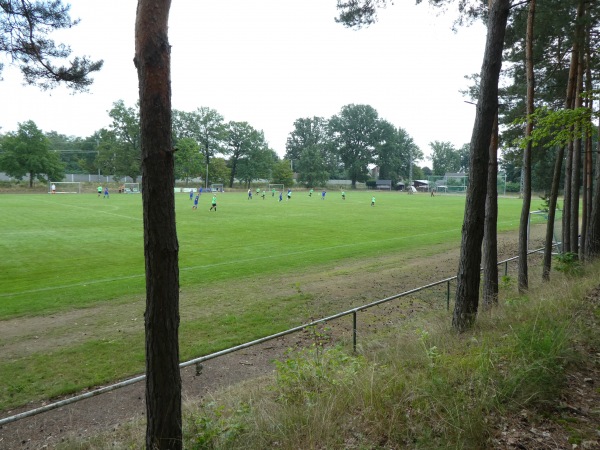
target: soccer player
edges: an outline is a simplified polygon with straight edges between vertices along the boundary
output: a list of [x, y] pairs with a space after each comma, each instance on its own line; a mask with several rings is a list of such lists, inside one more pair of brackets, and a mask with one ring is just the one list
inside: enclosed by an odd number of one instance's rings
[[56, 188], [55, 184], [52, 184], [51, 186], [51, 190], [52, 194], [55, 194], [56, 192]]
[[102, 198], [109, 198], [109, 194], [108, 187], [105, 187], [104, 192], [104, 197]]
[[248, 200], [252, 199], [252, 190], [250, 189], [248, 189]]
[[263, 190], [261, 196], [264, 201], [265, 198], [265, 190]]
[[213, 194], [212, 201], [212, 205], [209, 211], [211, 211], [214, 207], [215, 213], [217, 210], [217, 199], [216, 194]]
[[275, 188], [272, 188], [272, 197], [276, 196], [275, 195]]
[[194, 199], [194, 204], [192, 208], [193, 210], [197, 209], [199, 198], [199, 194], [197, 194]]
[[323, 189], [321, 196], [322, 200], [325, 200], [326, 191], [324, 190]]
[[342, 194], [342, 199], [345, 200], [346, 196], [345, 191], [342, 191], [341, 196]]
[[97, 187], [98, 197], [102, 196], [101, 195], [103, 190], [102, 186], [99, 186]]
[[279, 202], [283, 201], [282, 200], [282, 190], [279, 194]]
[[292, 192], [291, 189], [288, 189], [287, 194], [287, 200], [288, 202], [291, 198], [291, 196]]
[[311, 188], [309, 192], [309, 197], [312, 197], [312, 195], [314, 191], [312, 188]]
[[376, 205], [375, 204], [375, 196], [372, 196], [371, 205], [372, 206]]
[[193, 198], [193, 191], [194, 190], [190, 189], [189, 196], [190, 201], [193, 200], [194, 196]]

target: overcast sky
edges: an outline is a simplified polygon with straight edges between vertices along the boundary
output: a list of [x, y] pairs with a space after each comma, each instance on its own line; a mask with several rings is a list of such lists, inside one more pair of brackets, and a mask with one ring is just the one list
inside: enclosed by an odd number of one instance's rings
[[[336, 0], [174, 0], [171, 7], [169, 37], [172, 48], [172, 107], [179, 110], [192, 111], [203, 105], [215, 109], [227, 120], [244, 121], [263, 131], [271, 147], [282, 157], [285, 152], [285, 143], [296, 119], [315, 116], [331, 117], [348, 104], [368, 104], [375, 108], [381, 117], [406, 130], [423, 152], [428, 153], [431, 141], [448, 141], [458, 147], [470, 141], [475, 110], [458, 91], [468, 86], [465, 75], [480, 72], [486, 31], [481, 24], [451, 32], [454, 13], [443, 15], [424, 4], [416, 6], [409, 0], [397, 1], [380, 12], [378, 23], [362, 30], [349, 30], [334, 21]], [[74, 55], [85, 55], [104, 60], [104, 68], [94, 76], [95, 81], [89, 93], [73, 94], [63, 88], [46, 91], [23, 85], [20, 71], [6, 66], [0, 84], [0, 132], [16, 131], [18, 123], [32, 119], [44, 132], [53, 131], [67, 135], [86, 137], [110, 123], [107, 112], [115, 101], [122, 99], [128, 107], [137, 101], [137, 74], [133, 65], [136, 0], [71, 0], [71, 16], [82, 20], [78, 26], [57, 35], [54, 39], [71, 44]]]

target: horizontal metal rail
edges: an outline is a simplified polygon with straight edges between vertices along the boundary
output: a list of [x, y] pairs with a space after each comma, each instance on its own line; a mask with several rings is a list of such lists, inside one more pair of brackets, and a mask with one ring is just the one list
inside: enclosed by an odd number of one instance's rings
[[[319, 324], [327, 322], [352, 314], [353, 318], [353, 346], [356, 351], [356, 313], [375, 306], [431, 288], [457, 279], [456, 275], [388, 297], [366, 304], [283, 331], [207, 355], [180, 363], [178, 367], [183, 368], [209, 360], [291, 334]], [[0, 419], [0, 426], [6, 424], [55, 409], [118, 389], [145, 380], [146, 374], [116, 383], [40, 407]], [[508, 262], [519, 259], [518, 255], [499, 262], [496, 265], [505, 264], [507, 269]], [[528, 255], [539, 252], [542, 248], [526, 252]], [[449, 304], [449, 286], [448, 288], [448, 306]]]

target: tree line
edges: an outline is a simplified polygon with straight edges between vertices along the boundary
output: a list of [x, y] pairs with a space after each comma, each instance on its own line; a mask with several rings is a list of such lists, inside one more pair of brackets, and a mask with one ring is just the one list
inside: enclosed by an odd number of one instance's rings
[[[432, 141], [430, 147], [432, 168], [417, 165], [425, 158], [423, 152], [406, 131], [379, 117], [377, 112], [372, 106], [351, 104], [343, 107], [339, 113], [328, 119], [317, 117], [296, 119], [287, 139], [285, 156], [282, 160], [269, 146], [262, 131], [256, 129], [247, 122], [226, 121], [214, 108], [200, 107], [191, 112], [172, 110], [173, 147], [175, 151], [175, 178], [188, 184], [193, 179], [202, 178], [206, 184], [217, 183], [233, 186], [235, 179], [247, 186], [255, 179], [264, 179], [288, 186], [293, 184], [293, 172], [297, 173], [298, 184], [307, 188], [323, 186], [331, 179], [350, 179], [353, 185], [370, 179], [369, 166], [376, 165], [379, 169], [378, 178], [398, 182], [425, 178], [431, 175], [442, 176], [449, 172], [465, 172], [468, 168], [468, 144], [457, 149], [450, 142]], [[28, 177], [30, 186], [36, 181], [61, 180], [65, 173], [97, 173], [101, 175], [112, 175], [117, 179], [128, 177], [135, 181], [141, 176], [140, 129], [139, 107], [127, 105], [119, 99], [107, 113], [113, 122], [88, 137], [68, 137], [54, 131], [43, 133], [32, 120], [19, 124], [17, 131], [0, 136], [0, 170], [17, 179]]]

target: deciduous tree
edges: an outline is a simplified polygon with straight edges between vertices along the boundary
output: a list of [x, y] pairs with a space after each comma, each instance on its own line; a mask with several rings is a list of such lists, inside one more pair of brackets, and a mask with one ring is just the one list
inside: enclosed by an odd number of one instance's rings
[[340, 157], [347, 175], [351, 179], [352, 188], [356, 188], [356, 182], [366, 180], [368, 175], [368, 165], [374, 162], [376, 153], [383, 142], [383, 126], [376, 110], [372, 106], [351, 104], [343, 107], [338, 115], [333, 116], [329, 121], [328, 126], [331, 134], [333, 146]]
[[[205, 170], [209, 169], [210, 161], [216, 155], [224, 152], [227, 136], [227, 129], [222, 116], [216, 110], [206, 107], [200, 107], [195, 111], [190, 113], [176, 110], [173, 113], [173, 121], [174, 133], [176, 141], [182, 138], [190, 138], [195, 140], [198, 145], [199, 150], [203, 156], [203, 165]], [[205, 174], [205, 186], [207, 186], [209, 174]]]
[[298, 174], [298, 181], [308, 187], [324, 186], [329, 179], [329, 172], [327, 169], [327, 164], [323, 156], [322, 150], [318, 146], [315, 145], [304, 148], [300, 154], [300, 157], [296, 165], [296, 171]]
[[175, 155], [175, 178], [179, 180], [185, 180], [186, 185], [189, 184], [190, 179], [198, 177], [202, 174], [202, 161], [197, 142], [191, 138], [178, 139]]
[[293, 177], [293, 172], [290, 166], [290, 161], [284, 159], [276, 162], [273, 168], [271, 179], [271, 183], [276, 184], [282, 184], [285, 186], [292, 186], [294, 182]]
[[267, 147], [264, 138], [264, 134], [255, 129], [248, 122], [240, 122], [230, 121], [227, 126], [227, 145], [225, 152], [229, 157], [229, 166], [231, 171], [229, 183], [229, 188], [233, 187], [234, 180], [237, 174], [238, 168], [238, 164], [241, 160], [246, 159], [255, 151], [258, 149]]
[[58, 153], [50, 151], [50, 141], [32, 120], [18, 124], [18, 130], [7, 134], [1, 139], [0, 169], [10, 176], [20, 180], [27, 176], [29, 180], [29, 187], [33, 186], [34, 181], [62, 180], [64, 176], [64, 165], [61, 161]]
[[429, 144], [431, 149], [431, 156], [433, 175], [438, 176], [444, 176], [446, 173], [459, 172], [461, 168], [461, 155], [451, 142], [434, 141]]
[[[423, 153], [410, 136], [403, 128], [397, 128], [388, 122], [383, 121], [384, 140], [377, 153], [376, 162], [379, 167], [379, 178], [392, 180], [394, 184], [401, 179], [408, 179], [410, 174], [410, 166], [424, 157]], [[413, 170], [413, 178], [418, 179], [414, 177], [414, 167]]]

